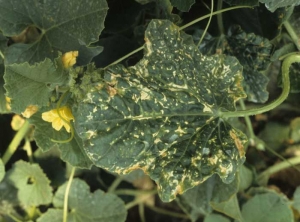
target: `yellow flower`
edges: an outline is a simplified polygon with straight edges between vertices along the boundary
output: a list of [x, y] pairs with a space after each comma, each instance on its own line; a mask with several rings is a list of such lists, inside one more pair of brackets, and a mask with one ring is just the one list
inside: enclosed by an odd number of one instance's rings
[[23, 117], [28, 118], [29, 118], [35, 113], [38, 111], [38, 106], [33, 105], [29, 105], [24, 112], [21, 113]]
[[11, 110], [11, 98], [7, 97], [5, 97], [6, 101], [6, 108], [7, 110]]
[[65, 122], [66, 120], [69, 124], [71, 120], [74, 120], [74, 116], [72, 114], [71, 109], [66, 106], [62, 106], [64, 107], [59, 108], [59, 112], [62, 118], [59, 117], [57, 109], [53, 109], [47, 112], [42, 113], [42, 118], [43, 120], [48, 122], [52, 122], [52, 127], [56, 130], [58, 131], [64, 126], [67, 132], [70, 132], [70, 126]]
[[63, 64], [65, 68], [68, 68], [72, 66], [76, 63], [76, 57], [78, 57], [78, 51], [71, 51], [69, 52], [68, 52], [64, 54], [63, 53], [62, 60]]

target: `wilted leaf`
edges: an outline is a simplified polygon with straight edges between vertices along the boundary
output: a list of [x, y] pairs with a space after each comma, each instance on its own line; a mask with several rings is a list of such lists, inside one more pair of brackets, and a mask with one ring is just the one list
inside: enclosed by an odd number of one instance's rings
[[250, 222], [282, 222], [280, 221], [289, 222], [294, 222], [293, 214], [288, 202], [287, 198], [274, 192], [267, 192], [269, 193], [258, 194], [246, 202], [242, 207], [242, 215], [245, 221]]
[[171, 201], [178, 193], [182, 193], [204, 181], [215, 173], [219, 174], [224, 182], [229, 183], [234, 179], [235, 172], [244, 159], [244, 146], [247, 140], [245, 136], [222, 119], [222, 111], [235, 111], [235, 101], [245, 96], [241, 86], [242, 77], [241, 72], [242, 68], [234, 57], [221, 55], [209, 56], [201, 55], [192, 41], [191, 37], [180, 31], [178, 27], [167, 21], [154, 20], [150, 23], [146, 33], [146, 39], [145, 56], [138, 64], [127, 69], [119, 64], [99, 73], [104, 76], [102, 81], [87, 84], [81, 88], [88, 88], [80, 95], [74, 95], [80, 98], [73, 108], [73, 112], [75, 119], [75, 129], [79, 135], [83, 139], [84, 149], [95, 165], [120, 174], [124, 174], [136, 169], [141, 168], [157, 182], [160, 196], [163, 201]]
[[179, 10], [184, 12], [188, 12], [193, 4], [195, 3], [195, 0], [183, 0], [185, 1], [179, 0], [170, 0], [171, 4]]
[[50, 140], [52, 139], [60, 141], [68, 139], [70, 137], [70, 133], [63, 129], [58, 131], [52, 128], [51, 123], [44, 121], [41, 117], [43, 112], [48, 111], [50, 109], [43, 108], [29, 119], [30, 123], [35, 126], [34, 138], [39, 148], [41, 148], [44, 152], [49, 150], [57, 146], [61, 152], [61, 158], [72, 165], [81, 168], [91, 168], [92, 164], [91, 160], [87, 156], [83, 148], [83, 144], [81, 138], [79, 138], [76, 132], [73, 139], [68, 143], [56, 143]]
[[105, 0], [49, 1], [39, 1], [29, 0], [25, 1], [11, 0], [0, 0], [0, 12], [3, 16], [0, 19], [0, 27], [4, 36], [15, 37], [21, 43], [15, 43], [8, 48], [6, 55], [6, 61], [9, 63], [22, 63], [26, 61], [32, 64], [43, 61], [46, 58], [55, 59], [58, 51], [64, 52], [77, 50], [79, 53], [79, 59], [80, 63], [88, 63], [92, 57], [101, 52], [101, 48], [86, 48], [91, 43], [97, 41], [100, 34], [104, 27], [104, 21], [108, 8]]
[[192, 221], [195, 221], [201, 216], [210, 214], [213, 210], [210, 204], [212, 202], [219, 203], [227, 200], [231, 198], [238, 190], [238, 179], [236, 178], [232, 183], [228, 184], [224, 184], [218, 176], [214, 175], [201, 184], [185, 192], [183, 195], [179, 195], [176, 200], [186, 214], [190, 217]]
[[25, 111], [26, 107], [30, 105], [36, 105], [40, 107], [48, 105], [49, 99], [51, 94], [55, 89], [55, 87], [63, 85], [68, 78], [68, 73], [64, 71], [62, 66], [61, 57], [58, 57], [54, 63], [48, 59], [40, 63], [38, 63], [32, 66], [27, 63], [7, 65], [4, 76], [5, 82], [4, 86], [7, 92], [7, 96], [11, 98], [11, 108], [13, 112], [20, 113]]
[[9, 176], [9, 180], [13, 183], [16, 188], [18, 188], [18, 198], [23, 205], [28, 206], [36, 206], [44, 204], [49, 204], [52, 199], [52, 189], [50, 185], [50, 182], [40, 167], [36, 164], [31, 164], [20, 160], [14, 164], [13, 170]]
[[277, 9], [281, 7], [291, 6], [295, 6], [300, 4], [299, 0], [259, 0], [260, 2], [265, 4], [269, 11], [273, 12]]
[[[93, 193], [90, 193], [88, 185], [84, 181], [75, 178], [72, 182], [68, 198], [68, 204], [69, 210], [68, 219], [69, 221], [86, 222], [124, 222], [126, 218], [127, 214], [123, 201], [117, 196], [113, 194], [105, 193], [101, 190], [97, 190]], [[54, 196], [53, 203], [56, 208], [63, 208], [64, 202], [64, 197], [67, 184], [66, 183], [59, 188]]]

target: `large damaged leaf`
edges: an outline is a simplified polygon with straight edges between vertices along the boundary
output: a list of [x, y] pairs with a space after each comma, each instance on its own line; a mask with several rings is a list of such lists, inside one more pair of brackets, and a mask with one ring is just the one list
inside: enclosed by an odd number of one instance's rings
[[223, 35], [219, 37], [207, 37], [207, 41], [200, 46], [200, 50], [205, 54], [223, 54], [235, 56], [243, 67], [243, 75], [244, 79], [243, 83], [244, 89], [247, 94], [247, 100], [258, 103], [265, 103], [268, 99], [267, 85], [268, 83], [268, 77], [263, 73], [266, 69], [270, 63], [270, 56], [272, 52], [273, 47], [269, 40], [253, 33], [247, 33], [242, 30], [239, 26], [232, 26], [229, 31], [227, 36]]
[[164, 201], [171, 201], [178, 195], [201, 183], [214, 174], [218, 174], [224, 183], [230, 183], [235, 177], [235, 172], [244, 160], [244, 147], [247, 140], [244, 134], [234, 128], [222, 118], [222, 112], [235, 111], [235, 101], [245, 97], [242, 85], [242, 67], [234, 57], [222, 55], [206, 56], [201, 54], [190, 36], [180, 31], [178, 27], [168, 21], [154, 20], [148, 26], [145, 37], [146, 42], [145, 47], [144, 58], [134, 66], [127, 68], [120, 65], [113, 66], [106, 70], [98, 70], [102, 77], [102, 81], [88, 83], [80, 86], [83, 90], [81, 95], [76, 94], [79, 103], [73, 107], [73, 114], [75, 118], [75, 130], [82, 139], [85, 151], [95, 165], [120, 174], [124, 174], [136, 169], [141, 168], [157, 183], [160, 197]]

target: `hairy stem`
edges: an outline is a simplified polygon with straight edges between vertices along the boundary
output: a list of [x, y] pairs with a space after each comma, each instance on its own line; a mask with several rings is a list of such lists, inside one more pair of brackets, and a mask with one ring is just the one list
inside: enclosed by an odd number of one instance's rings
[[115, 191], [115, 190], [123, 180], [122, 176], [117, 176], [116, 178], [108, 189], [107, 193], [108, 191], [110, 193]]
[[15, 135], [13, 139], [9, 145], [8, 148], [4, 154], [2, 158], [3, 164], [5, 165], [10, 159], [17, 149], [20, 143], [25, 137], [26, 136], [30, 129], [30, 125], [28, 121], [29, 120], [25, 120], [25, 121], [23, 125], [20, 129]]
[[299, 51], [300, 51], [300, 47], [298, 35], [295, 32], [293, 28], [289, 22], [290, 21], [285, 21], [283, 24], [286, 29], [288, 33], [292, 39], [298, 50]]
[[67, 222], [68, 212], [68, 196], [70, 191], [72, 180], [73, 180], [76, 168], [77, 167], [72, 167], [72, 168], [69, 178], [66, 188], [65, 192], [64, 201], [63, 218], [63, 222]]
[[[224, 28], [222, 14], [218, 14], [217, 16], [217, 20], [218, 28], [221, 36], [222, 35], [225, 33], [225, 29]], [[223, 0], [218, 0], [217, 9], [217, 11], [221, 10], [223, 6]]]
[[236, 117], [242, 117], [260, 114], [271, 110], [278, 106], [286, 99], [288, 95], [290, 90], [290, 86], [289, 69], [292, 64], [298, 62], [300, 62], [300, 54], [295, 54], [289, 56], [284, 59], [282, 66], [282, 81], [283, 85], [282, 87], [283, 89], [281, 94], [276, 100], [269, 104], [265, 106], [248, 110], [244, 110], [233, 112], [224, 112], [219, 115], [225, 118]]
[[298, 156], [286, 160], [286, 161], [281, 162], [278, 164], [274, 165], [270, 167], [266, 170], [261, 173], [258, 177], [257, 180], [261, 183], [266, 184], [268, 180], [269, 177], [273, 174], [283, 170], [292, 167], [290, 166], [299, 165], [300, 163], [300, 157]]

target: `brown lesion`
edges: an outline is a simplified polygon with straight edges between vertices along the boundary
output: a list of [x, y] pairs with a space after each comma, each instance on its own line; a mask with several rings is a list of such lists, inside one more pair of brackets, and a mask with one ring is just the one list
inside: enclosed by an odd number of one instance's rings
[[242, 141], [240, 140], [233, 130], [230, 130], [230, 136], [234, 141], [237, 148], [239, 152], [240, 157], [246, 156], [245, 155], [245, 151], [244, 147], [245, 148]]
[[107, 85], [106, 89], [110, 97], [114, 97], [117, 93], [117, 90], [114, 85]]

